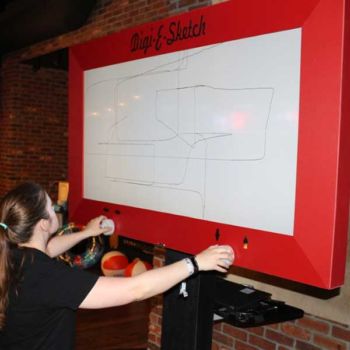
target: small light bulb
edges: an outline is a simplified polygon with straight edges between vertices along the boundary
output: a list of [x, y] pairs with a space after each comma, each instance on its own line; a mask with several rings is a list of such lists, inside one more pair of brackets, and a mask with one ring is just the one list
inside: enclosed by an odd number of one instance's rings
[[248, 249], [248, 242], [249, 244], [247, 236], [245, 236], [243, 242], [243, 249], [246, 249], [244, 250]]

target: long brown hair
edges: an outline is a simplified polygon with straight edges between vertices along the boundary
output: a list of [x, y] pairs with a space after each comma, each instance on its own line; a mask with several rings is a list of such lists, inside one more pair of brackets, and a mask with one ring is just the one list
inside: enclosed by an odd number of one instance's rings
[[6, 310], [8, 303], [8, 299], [9, 289], [11, 285], [13, 275], [12, 271], [13, 267], [11, 261], [11, 249], [22, 243], [26, 243], [31, 239], [35, 225], [42, 219], [48, 219], [49, 215], [46, 209], [47, 199], [45, 190], [39, 185], [32, 182], [28, 182], [19, 186], [7, 193], [0, 203], [0, 221], [2, 225], [0, 225], [0, 330], [4, 327]]

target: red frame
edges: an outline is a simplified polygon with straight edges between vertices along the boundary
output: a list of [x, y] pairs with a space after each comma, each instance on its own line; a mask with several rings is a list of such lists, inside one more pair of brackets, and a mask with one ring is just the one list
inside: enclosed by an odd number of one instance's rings
[[[190, 253], [195, 253], [211, 244], [216, 244], [215, 229], [220, 228], [219, 244], [232, 244], [236, 253], [235, 265], [327, 289], [338, 287], [344, 283], [349, 206], [350, 172], [350, 137], [345, 135], [350, 132], [350, 69], [345, 64], [350, 49], [343, 44], [350, 40], [345, 20], [346, 0], [236, 0], [196, 10], [179, 16], [129, 29], [70, 49], [69, 94], [69, 170], [70, 192], [69, 212], [72, 220], [83, 222], [107, 208], [110, 216], [116, 220], [117, 232], [128, 237], [153, 243], [163, 243], [166, 247]], [[83, 74], [85, 70], [170, 52], [241, 38], [285, 30], [302, 27], [302, 47], [299, 132], [294, 236], [290, 236], [200, 220], [136, 208], [84, 199], [83, 194]], [[206, 35], [175, 42], [171, 45], [164, 45], [158, 52], [152, 45], [146, 53], [142, 49], [131, 53], [130, 46], [131, 35], [137, 32], [149, 33], [162, 25], [167, 28], [172, 21], [179, 21], [184, 24], [198, 21], [202, 15], [206, 20]], [[244, 237], [248, 237], [248, 249], [244, 249]]]

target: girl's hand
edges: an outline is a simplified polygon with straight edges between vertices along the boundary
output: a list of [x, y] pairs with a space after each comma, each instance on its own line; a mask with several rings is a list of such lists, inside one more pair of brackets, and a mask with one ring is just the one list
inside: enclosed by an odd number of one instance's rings
[[106, 217], [102, 215], [101, 215], [89, 221], [87, 225], [85, 227], [83, 231], [85, 231], [89, 237], [97, 236], [103, 233], [109, 232], [111, 228], [109, 227], [102, 228], [100, 227], [101, 223]]
[[234, 252], [232, 248], [228, 245], [215, 245], [211, 246], [197, 255], [195, 258], [197, 262], [200, 271], [204, 271], [215, 270], [221, 272], [227, 272], [228, 268], [230, 267], [234, 260]]

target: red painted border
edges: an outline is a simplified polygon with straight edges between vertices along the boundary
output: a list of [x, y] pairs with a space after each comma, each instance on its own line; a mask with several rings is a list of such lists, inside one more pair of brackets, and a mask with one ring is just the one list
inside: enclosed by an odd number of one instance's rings
[[[348, 64], [345, 68], [345, 57], [349, 57], [349, 47], [344, 45], [344, 35], [349, 40], [348, 27], [345, 31], [345, 0], [236, 0], [190, 12], [183, 15], [129, 29], [70, 49], [70, 80], [69, 99], [70, 103], [69, 146], [70, 215], [73, 220], [82, 222], [108, 208], [110, 215], [115, 218], [114, 210], [119, 210], [121, 214], [117, 218], [117, 231], [129, 237], [154, 243], [162, 243], [173, 249], [194, 253], [215, 242], [215, 230], [220, 227], [221, 236], [220, 242], [233, 245], [237, 254], [236, 265], [323, 288], [333, 288], [344, 284], [350, 184], [350, 161], [349, 157], [350, 137], [345, 136], [350, 130], [350, 73]], [[302, 27], [302, 54], [299, 131], [295, 221], [293, 237], [140, 209], [82, 199], [83, 158], [83, 71], [89, 69], [214, 43], [290, 29]], [[158, 52], [153, 45], [147, 50], [130, 51], [131, 36], [136, 32], [152, 33], [155, 38], [160, 25], [166, 31], [171, 22], [195, 23], [200, 21], [201, 15], [206, 20], [206, 35], [187, 40], [177, 41], [170, 45], [164, 43]], [[247, 236], [249, 240], [248, 250], [243, 249], [243, 239]]]

